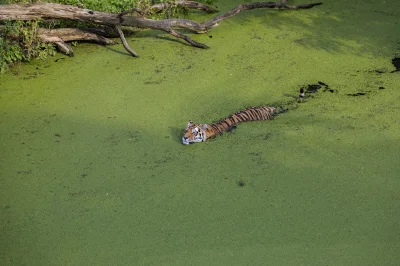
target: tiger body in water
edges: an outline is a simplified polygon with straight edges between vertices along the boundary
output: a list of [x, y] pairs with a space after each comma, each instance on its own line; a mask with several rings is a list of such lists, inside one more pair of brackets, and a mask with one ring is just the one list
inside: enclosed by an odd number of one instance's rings
[[324, 87], [324, 91], [336, 92], [332, 89], [330, 89], [328, 85], [322, 82], [318, 81], [318, 84], [312, 84], [301, 88], [298, 97], [293, 96], [294, 100], [286, 103], [286, 108], [281, 107], [277, 108], [264, 106], [260, 107], [251, 107], [233, 114], [218, 122], [213, 124], [196, 124], [191, 121], [188, 122], [182, 141], [183, 144], [192, 144], [198, 142], [203, 142], [210, 138], [223, 133], [224, 131], [228, 131], [235, 127], [237, 123], [249, 121], [266, 120], [272, 119], [276, 115], [288, 111], [288, 105], [292, 109], [297, 109], [296, 104], [304, 101], [311, 96], [309, 95], [317, 92]]
[[240, 111], [235, 113], [216, 123], [210, 124], [196, 124], [191, 121], [189, 121], [184, 134], [182, 138], [182, 143], [187, 145], [192, 144], [198, 142], [203, 142], [210, 138], [223, 133], [224, 131], [228, 131], [235, 127], [237, 123], [249, 121], [268, 120], [272, 119], [275, 114], [277, 114], [277, 111], [275, 107], [269, 107], [266, 106], [262, 107], [251, 107]]

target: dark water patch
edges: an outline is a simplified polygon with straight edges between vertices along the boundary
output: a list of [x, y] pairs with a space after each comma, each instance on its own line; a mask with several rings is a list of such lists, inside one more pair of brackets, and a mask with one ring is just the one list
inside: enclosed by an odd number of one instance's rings
[[[357, 97], [369, 95], [372, 91], [373, 90], [369, 90], [367, 91], [360, 91], [355, 93], [351, 93], [345, 94], [348, 96], [353, 97]], [[378, 91], [384, 90], [386, 88], [382, 86], [379, 86], [378, 89]]]
[[[394, 65], [395, 69], [396, 70], [390, 71], [390, 73], [399, 72], [400, 70], [400, 57], [395, 57], [391, 60], [393, 67]], [[389, 71], [385, 68], [380, 68], [376, 69], [368, 71], [369, 72], [374, 72], [380, 75], [381, 74], [387, 73]]]
[[237, 180], [237, 184], [239, 187], [243, 187], [247, 184], [242, 180], [239, 180], [238, 182]]
[[347, 94], [347, 96], [358, 97], [359, 96], [363, 96], [370, 92], [370, 91], [366, 92], [359, 92], [355, 93]]
[[318, 84], [310, 84], [305, 86], [301, 88], [300, 92], [302, 93], [302, 92], [307, 94], [316, 93], [321, 89], [323, 88], [323, 92], [327, 92], [327, 91], [332, 93], [336, 90], [331, 89], [328, 84], [324, 83], [325, 82], [318, 81]]
[[307, 87], [305, 89], [307, 93], [314, 93], [318, 92], [318, 90], [322, 88], [322, 86], [317, 84], [310, 84], [312, 85], [307, 85]]
[[[301, 86], [299, 94], [297, 97], [293, 97], [291, 96], [292, 98], [296, 98], [296, 102], [303, 102], [304, 99], [310, 98], [314, 97], [311, 95], [314, 94], [323, 89], [323, 92], [327, 92], [327, 91], [332, 93], [336, 91], [335, 90], [330, 88], [329, 85], [321, 81], [318, 81], [317, 84], [309, 84], [302, 87]], [[290, 96], [291, 95], [286, 95], [286, 96]]]
[[392, 59], [392, 63], [396, 69], [397, 70], [392, 71], [392, 73], [395, 72], [400, 71], [400, 57], [396, 57]]

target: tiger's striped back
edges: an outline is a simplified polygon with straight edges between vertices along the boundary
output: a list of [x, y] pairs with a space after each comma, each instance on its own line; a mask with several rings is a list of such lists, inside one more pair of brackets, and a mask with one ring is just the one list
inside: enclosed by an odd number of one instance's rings
[[273, 107], [252, 107], [242, 110], [231, 115], [222, 120], [217, 123], [211, 124], [210, 123], [209, 128], [213, 129], [207, 132], [213, 133], [212, 136], [219, 134], [227, 130], [232, 129], [237, 123], [249, 121], [268, 120], [272, 119], [273, 115], [277, 110]]

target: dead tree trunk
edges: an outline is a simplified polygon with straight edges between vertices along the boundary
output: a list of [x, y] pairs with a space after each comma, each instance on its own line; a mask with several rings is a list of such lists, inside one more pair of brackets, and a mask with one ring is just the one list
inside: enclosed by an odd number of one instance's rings
[[[112, 29], [120, 38], [126, 50], [133, 56], [138, 56], [129, 46], [125, 39], [121, 26], [145, 29], [152, 29], [164, 31], [176, 37], [184, 40], [192, 46], [202, 48], [208, 48], [207, 45], [200, 43], [177, 31], [177, 29], [184, 29], [189, 30], [195, 33], [205, 33], [220, 22], [237, 14], [242, 11], [263, 8], [287, 9], [292, 10], [312, 8], [323, 3], [314, 3], [294, 6], [286, 4], [288, 0], [283, 0], [279, 2], [259, 2], [247, 4], [242, 4], [226, 13], [213, 18], [202, 23], [198, 23], [187, 19], [174, 19], [154, 20], [146, 18], [149, 13], [162, 10], [168, 7], [169, 3], [158, 4], [143, 10], [136, 8], [131, 9], [118, 14], [100, 12], [73, 6], [49, 3], [43, 3], [20, 5], [0, 5], [0, 21], [8, 20], [65, 19], [106, 26]], [[64, 42], [76, 40], [89, 40], [96, 41], [102, 44], [112, 44], [114, 42], [104, 37], [106, 30], [100, 29], [56, 29], [52, 30], [40, 29], [37, 36], [45, 42], [55, 43], [60, 50], [68, 54], [73, 54], [72, 49]], [[208, 6], [190, 1], [176, 1], [175, 5], [182, 6], [191, 9], [198, 9], [208, 13], [213, 13], [218, 11]], [[138, 13], [132, 17], [131, 13]]]

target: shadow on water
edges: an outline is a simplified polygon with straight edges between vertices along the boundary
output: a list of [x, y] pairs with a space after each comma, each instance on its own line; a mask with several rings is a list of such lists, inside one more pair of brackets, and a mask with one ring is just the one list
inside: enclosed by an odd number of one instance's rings
[[[115, 53], [117, 53], [121, 55], [128, 56], [132, 56], [132, 55], [125, 51], [126, 50], [122, 51], [119, 49], [115, 48], [112, 46], [105, 46], [107, 49]], [[123, 44], [118, 44], [121, 45]]]
[[[264, 27], [281, 31], [275, 38], [279, 39], [283, 39], [287, 42], [293, 42], [298, 45], [314, 49], [320, 49], [334, 53], [360, 53], [359, 50], [368, 51], [374, 54], [390, 54], [390, 50], [400, 50], [400, 39], [396, 33], [398, 28], [400, 15], [397, 11], [400, 7], [398, 2], [394, 1], [387, 1], [382, 4], [375, 1], [345, 1], [325, 2], [321, 5], [308, 10], [299, 10], [295, 11], [287, 10], [259, 10], [245, 11], [231, 19], [234, 21], [243, 25], [250, 23], [258, 22], [258, 26], [254, 28], [254, 38], [262, 40], [264, 36], [257, 36], [260, 27]], [[391, 44], [383, 37], [385, 33], [379, 29], [386, 28], [386, 31], [392, 31]], [[390, 21], [387, 20], [388, 16]]]

